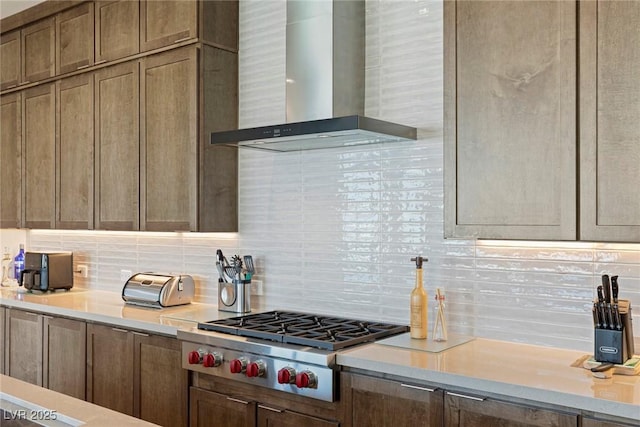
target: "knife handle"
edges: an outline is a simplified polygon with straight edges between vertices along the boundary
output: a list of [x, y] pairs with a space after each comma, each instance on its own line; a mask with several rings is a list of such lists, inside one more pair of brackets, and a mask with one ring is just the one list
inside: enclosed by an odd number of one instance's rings
[[603, 363], [597, 367], [591, 368], [591, 372], [601, 372], [605, 371], [614, 367], [614, 364], [612, 363]]
[[613, 302], [617, 304], [618, 302], [619, 286], [617, 281], [618, 277], [617, 275], [611, 277], [611, 286]]
[[593, 318], [594, 324], [594, 328], [599, 329], [601, 328], [601, 324], [599, 312], [598, 308], [597, 303], [594, 303], [592, 311]]
[[604, 302], [607, 303], [611, 303], [611, 290], [609, 276], [605, 274], [606, 275], [602, 275], [602, 283], [604, 294]]

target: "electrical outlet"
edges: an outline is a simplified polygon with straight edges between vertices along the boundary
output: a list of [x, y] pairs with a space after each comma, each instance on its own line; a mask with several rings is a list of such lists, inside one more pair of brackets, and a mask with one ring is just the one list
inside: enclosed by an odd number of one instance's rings
[[77, 267], [78, 275], [82, 276], [80, 277], [87, 278], [88, 276], [88, 266], [86, 265], [78, 265]]
[[260, 280], [252, 280], [251, 283], [251, 293], [254, 295], [259, 296], [263, 295], [263, 282]]
[[120, 270], [120, 279], [122, 282], [126, 282], [132, 275], [132, 271], [130, 270]]

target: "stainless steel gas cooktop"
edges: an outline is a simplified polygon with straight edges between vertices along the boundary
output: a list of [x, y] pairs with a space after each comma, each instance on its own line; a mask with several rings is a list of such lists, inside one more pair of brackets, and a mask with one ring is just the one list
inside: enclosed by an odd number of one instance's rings
[[198, 329], [207, 330], [248, 337], [263, 339], [271, 341], [314, 347], [327, 350], [336, 350], [408, 331], [408, 327], [403, 325], [359, 320], [288, 311], [270, 311], [262, 313], [252, 314], [202, 323], [198, 323]]

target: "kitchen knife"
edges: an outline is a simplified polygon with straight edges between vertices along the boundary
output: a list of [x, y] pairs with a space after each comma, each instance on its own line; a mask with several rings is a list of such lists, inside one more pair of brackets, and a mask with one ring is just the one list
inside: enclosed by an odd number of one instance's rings
[[613, 327], [615, 327], [615, 329], [620, 330], [622, 329], [622, 322], [621, 317], [619, 311], [618, 304], [613, 304], [612, 313], [612, 318], [614, 323]]
[[609, 276], [605, 274], [606, 275], [602, 275], [602, 283], [604, 294], [604, 302], [610, 304], [611, 302], [611, 288], [610, 283]]
[[618, 277], [617, 275], [611, 277], [611, 287], [612, 293], [613, 303], [617, 305], [618, 301], [619, 286], [617, 281]]
[[605, 371], [614, 367], [614, 364], [612, 363], [602, 363], [602, 364], [596, 367], [591, 368], [591, 372], [601, 372]]
[[608, 328], [608, 324], [605, 312], [604, 298], [603, 293], [603, 286], [598, 286], [597, 289], [598, 301], [598, 305], [600, 317], [602, 328], [606, 329]]
[[601, 324], [598, 306], [596, 302], [595, 304], [594, 302], [592, 312], [594, 324], [594, 328], [599, 329], [600, 329], [602, 325]]

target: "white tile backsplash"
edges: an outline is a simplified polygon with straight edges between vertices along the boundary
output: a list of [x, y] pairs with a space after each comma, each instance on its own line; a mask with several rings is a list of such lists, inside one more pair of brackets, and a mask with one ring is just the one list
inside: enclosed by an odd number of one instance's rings
[[[438, 1], [409, 1], [367, 0], [367, 59], [366, 114], [375, 117], [418, 127], [419, 141], [354, 148], [276, 154], [251, 150], [240, 150], [239, 197], [239, 233], [219, 234], [183, 233], [131, 233], [30, 231], [28, 249], [74, 250], [76, 263], [89, 264], [89, 278], [80, 286], [118, 291], [122, 286], [120, 270], [142, 271], [155, 270], [192, 274], [196, 280], [198, 298], [211, 303], [216, 301], [215, 249], [222, 248], [228, 258], [235, 253], [251, 253], [255, 257], [258, 279], [263, 281], [266, 301], [284, 309], [303, 309], [319, 312], [408, 323], [408, 297], [415, 278], [410, 258], [420, 253], [430, 259], [425, 265], [425, 284], [431, 295], [437, 286], [445, 288], [450, 329], [454, 332], [499, 339], [592, 351], [590, 302], [602, 273], [619, 274], [623, 298], [631, 299], [634, 306], [640, 307], [640, 245], [620, 244], [443, 240], [442, 39], [442, 3]], [[279, 123], [285, 121], [285, 2], [281, 0], [240, 0], [240, 124], [244, 127]], [[636, 314], [635, 334], [640, 336], [640, 323]]]

